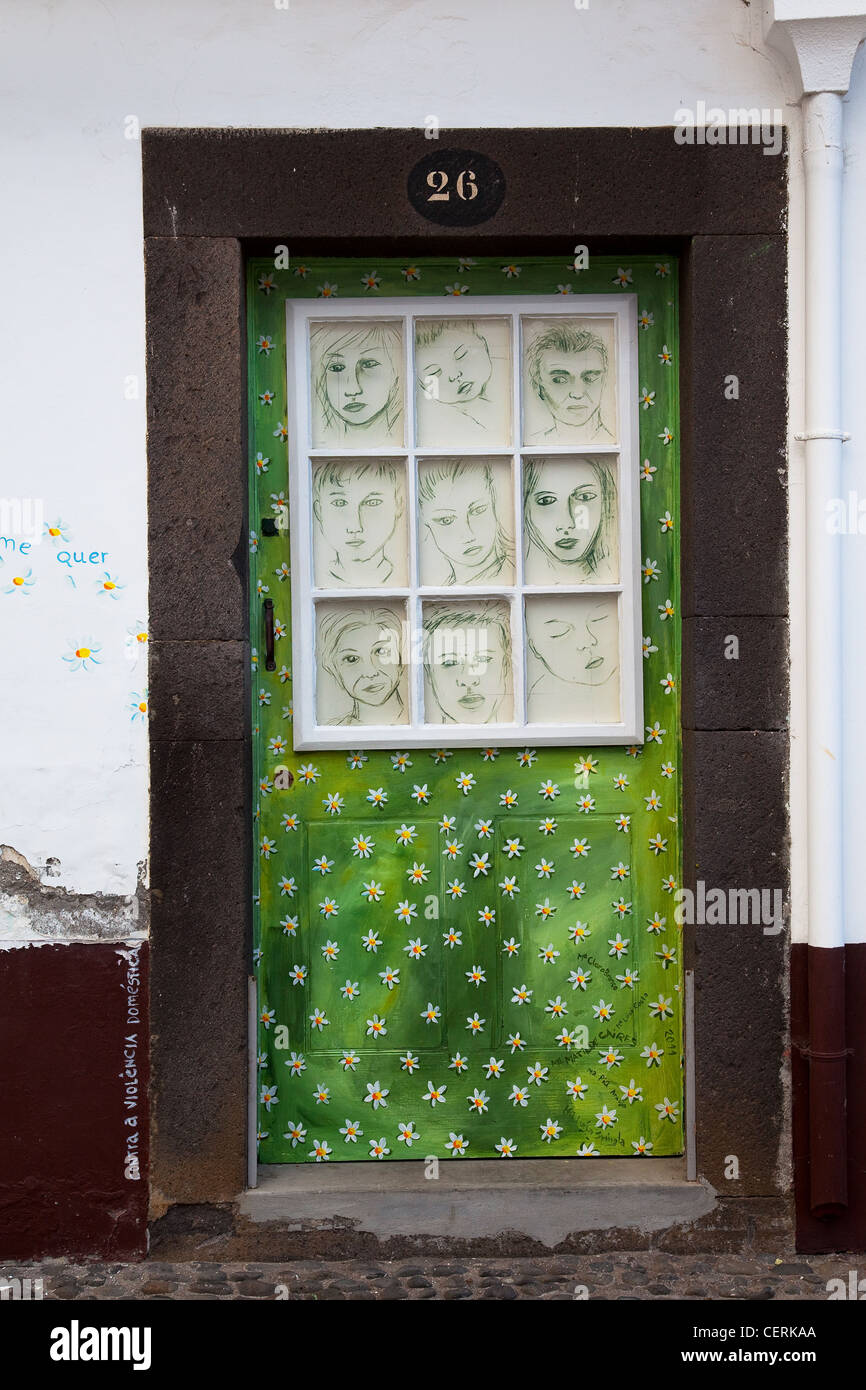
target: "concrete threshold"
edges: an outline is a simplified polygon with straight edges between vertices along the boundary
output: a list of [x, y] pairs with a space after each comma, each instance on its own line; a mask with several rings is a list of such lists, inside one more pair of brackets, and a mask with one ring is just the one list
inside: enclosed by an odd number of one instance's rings
[[421, 1158], [416, 1162], [260, 1166], [257, 1187], [244, 1192], [238, 1200], [239, 1212], [254, 1222], [271, 1222], [293, 1231], [340, 1229], [373, 1234], [382, 1240], [403, 1235], [469, 1239], [517, 1234], [553, 1247], [570, 1235], [590, 1230], [631, 1228], [645, 1233], [700, 1219], [715, 1207], [716, 1194], [707, 1183], [686, 1181], [683, 1159], [600, 1159], [443, 1161], [438, 1164], [438, 1176], [427, 1176], [432, 1168]]

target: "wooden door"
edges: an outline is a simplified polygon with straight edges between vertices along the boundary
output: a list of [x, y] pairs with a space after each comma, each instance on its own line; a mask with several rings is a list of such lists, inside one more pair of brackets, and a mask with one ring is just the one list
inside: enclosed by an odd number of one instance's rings
[[[680, 881], [679, 599], [676, 260], [631, 256], [625, 266], [601, 257], [579, 272], [554, 259], [395, 262], [250, 262], [248, 278], [251, 482], [251, 590], [261, 1162], [673, 1154], [682, 1151], [681, 961], [673, 895]], [[273, 669], [267, 670], [266, 627], [273, 617]]]

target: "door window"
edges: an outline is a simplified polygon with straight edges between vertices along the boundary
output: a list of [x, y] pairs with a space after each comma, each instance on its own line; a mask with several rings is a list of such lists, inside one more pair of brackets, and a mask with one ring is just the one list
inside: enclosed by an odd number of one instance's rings
[[642, 734], [638, 463], [637, 307], [633, 296], [609, 294], [551, 306], [549, 297], [488, 298], [482, 312], [468, 299], [441, 311], [433, 298], [391, 302], [287, 301], [289, 431], [296, 462], [290, 473], [294, 648], [315, 658], [295, 663], [294, 743], [297, 749], [349, 748], [361, 736], [367, 748], [390, 747], [397, 727], [407, 747], [470, 746], [484, 735], [500, 744], [629, 743]]

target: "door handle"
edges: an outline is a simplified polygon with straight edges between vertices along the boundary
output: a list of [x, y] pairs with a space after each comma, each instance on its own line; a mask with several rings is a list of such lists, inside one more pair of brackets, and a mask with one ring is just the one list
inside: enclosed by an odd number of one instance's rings
[[274, 650], [275, 646], [274, 613], [273, 599], [267, 598], [264, 602], [265, 648], [265, 668], [269, 671], [274, 671], [276, 667]]

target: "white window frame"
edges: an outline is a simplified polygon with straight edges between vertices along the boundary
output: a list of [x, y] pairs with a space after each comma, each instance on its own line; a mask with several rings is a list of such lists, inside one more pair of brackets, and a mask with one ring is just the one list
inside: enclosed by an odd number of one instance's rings
[[[286, 300], [294, 722], [294, 745], [297, 750], [468, 747], [542, 745], [625, 745], [641, 742], [644, 735], [641, 630], [637, 309], [637, 295], [619, 292], [606, 296], [478, 296], [443, 301], [442, 297]], [[423, 724], [415, 717], [422, 709], [424, 675], [419, 642], [408, 643], [409, 723], [397, 725], [320, 725], [316, 723], [315, 599], [410, 604], [411, 630], [420, 631], [421, 600], [500, 599], [511, 606], [513, 702], [516, 715], [525, 709], [526, 692], [523, 602], [528, 594], [617, 594], [621, 721], [603, 724], [514, 722], [479, 725]], [[416, 447], [412, 320], [417, 318], [504, 317], [512, 319], [512, 448], [468, 447]], [[454, 586], [430, 589], [418, 585], [417, 460], [439, 457], [494, 457], [510, 462], [514, 493], [515, 550], [514, 583], [493, 588]], [[337, 459], [392, 458], [405, 464], [410, 585], [370, 589], [317, 589], [314, 582], [312, 466], [318, 457]], [[524, 585], [522, 458], [607, 454], [616, 458], [619, 583], [536, 586]], [[308, 323], [331, 318], [348, 321], [379, 320], [403, 321], [404, 448], [312, 448]], [[522, 446], [522, 319], [561, 317], [613, 319], [615, 338], [616, 443]]]

